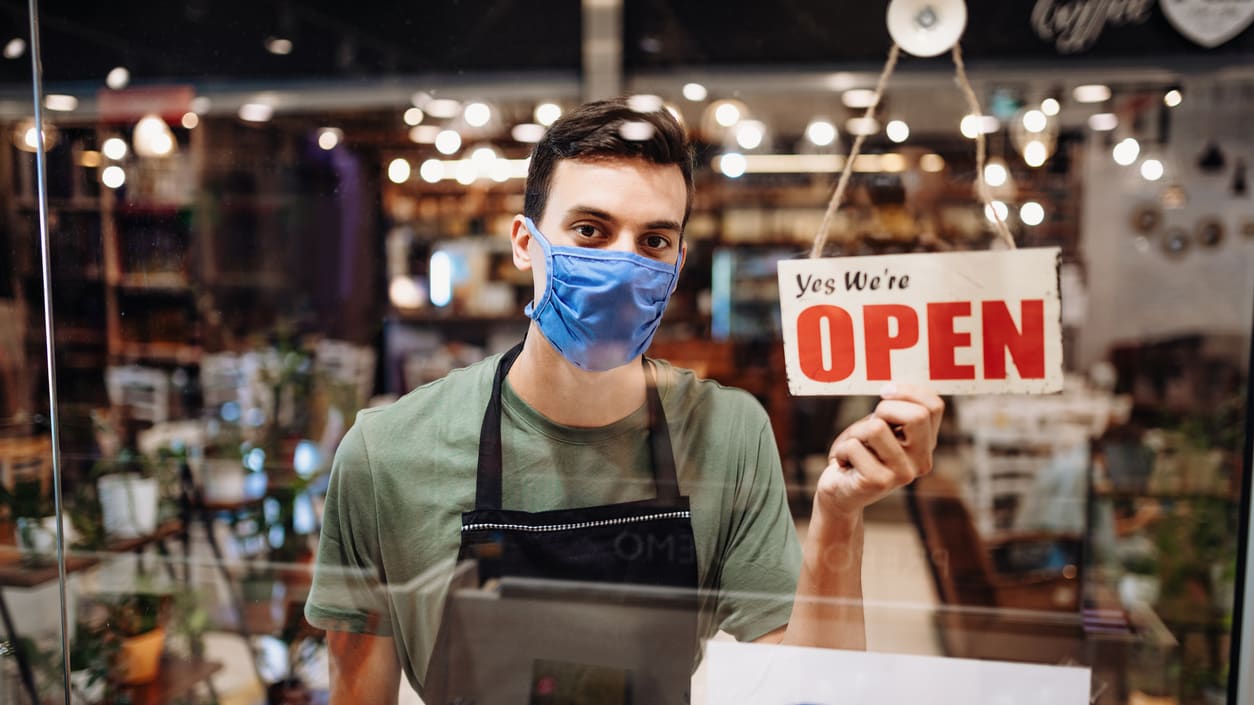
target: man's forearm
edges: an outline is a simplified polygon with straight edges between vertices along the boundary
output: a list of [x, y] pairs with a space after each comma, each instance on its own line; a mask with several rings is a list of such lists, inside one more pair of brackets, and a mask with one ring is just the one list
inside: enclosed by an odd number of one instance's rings
[[866, 647], [861, 575], [864, 529], [861, 515], [832, 517], [825, 515], [816, 502], [803, 548], [803, 561], [792, 613], [781, 643], [792, 645], [862, 650]]
[[327, 631], [330, 677], [330, 705], [394, 705], [397, 701], [399, 688], [400, 670], [391, 638], [335, 631]]

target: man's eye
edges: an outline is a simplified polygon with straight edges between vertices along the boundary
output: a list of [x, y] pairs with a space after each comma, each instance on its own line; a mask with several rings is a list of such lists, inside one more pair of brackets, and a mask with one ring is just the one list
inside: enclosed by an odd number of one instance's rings
[[644, 242], [645, 246], [651, 249], [663, 249], [669, 246], [670, 242], [667, 238], [659, 235], [650, 235], [645, 237]]
[[587, 224], [581, 224], [573, 227], [572, 229], [582, 238], [586, 238], [590, 239], [600, 236], [600, 230], [596, 226]]

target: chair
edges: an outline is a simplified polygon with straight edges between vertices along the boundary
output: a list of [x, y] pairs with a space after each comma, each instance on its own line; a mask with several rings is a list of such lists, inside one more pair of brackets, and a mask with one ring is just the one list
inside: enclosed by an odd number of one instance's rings
[[1067, 660], [1082, 661], [1085, 634], [1079, 611], [1080, 589], [1078, 561], [1059, 570], [1041, 569], [1010, 574], [997, 571], [998, 557], [1021, 547], [1036, 545], [1060, 545], [1073, 556], [1079, 556], [1080, 537], [1042, 533], [1004, 534], [995, 541], [986, 541], [976, 529], [966, 504], [952, 483], [933, 473], [918, 479], [907, 488], [907, 506], [922, 541], [942, 608], [935, 619], [942, 647], [950, 656], [1058, 664]]

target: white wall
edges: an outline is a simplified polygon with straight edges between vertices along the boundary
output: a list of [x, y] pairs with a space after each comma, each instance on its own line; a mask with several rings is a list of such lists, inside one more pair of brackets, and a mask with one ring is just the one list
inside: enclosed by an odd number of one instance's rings
[[[1186, 102], [1173, 110], [1169, 144], [1157, 156], [1166, 164], [1167, 174], [1157, 182], [1146, 182], [1139, 174], [1139, 162], [1128, 168], [1115, 164], [1103, 134], [1090, 138], [1084, 161], [1081, 247], [1087, 268], [1088, 314], [1079, 334], [1076, 365], [1080, 370], [1105, 357], [1113, 344], [1152, 340], [1190, 333], [1233, 334], [1248, 340], [1254, 315], [1254, 238], [1240, 234], [1241, 224], [1254, 222], [1254, 100], [1245, 86], [1218, 88], [1200, 85], [1186, 86]], [[1172, 260], [1159, 249], [1159, 238], [1169, 227], [1180, 226], [1193, 233], [1200, 219], [1216, 216], [1227, 226], [1223, 244], [1210, 250], [1194, 245], [1181, 259]], [[1189, 194], [1187, 207], [1164, 211], [1159, 231], [1140, 247], [1130, 220], [1139, 204], [1156, 201], [1164, 186], [1178, 182]], [[1212, 177], [1197, 170], [1196, 158], [1211, 135], [1217, 140], [1228, 162], [1222, 172]], [[1237, 157], [1245, 158], [1251, 194], [1233, 198], [1230, 187]], [[1157, 122], [1150, 116], [1142, 139], [1142, 158], [1149, 156]]]

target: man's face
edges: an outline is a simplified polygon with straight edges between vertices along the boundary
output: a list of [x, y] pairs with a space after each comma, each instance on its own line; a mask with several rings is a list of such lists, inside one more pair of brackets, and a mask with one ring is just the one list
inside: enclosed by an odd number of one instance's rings
[[[675, 165], [660, 165], [641, 159], [613, 159], [579, 160], [566, 159], [556, 163], [545, 210], [536, 225], [553, 246], [573, 246], [631, 252], [668, 263], [682, 262], [684, 248], [681, 240], [682, 226], [687, 204], [687, 190], [680, 168]], [[529, 236], [519, 215], [513, 223], [514, 261], [523, 270], [534, 269], [535, 301], [542, 300], [545, 279], [543, 251], [538, 241]]]

